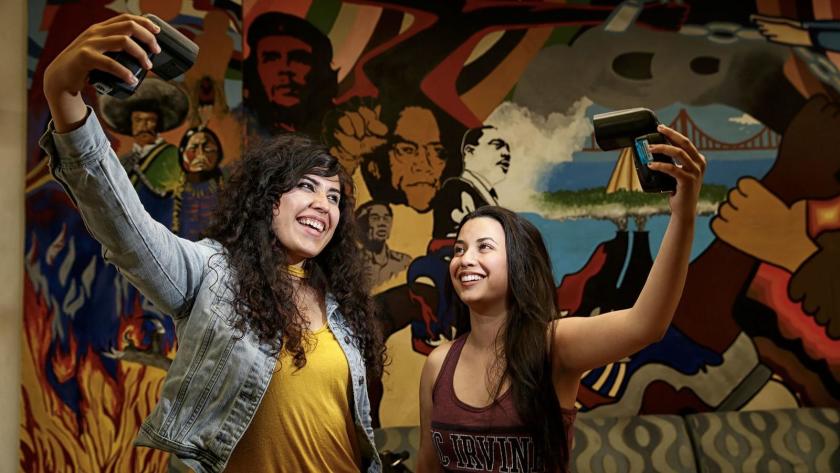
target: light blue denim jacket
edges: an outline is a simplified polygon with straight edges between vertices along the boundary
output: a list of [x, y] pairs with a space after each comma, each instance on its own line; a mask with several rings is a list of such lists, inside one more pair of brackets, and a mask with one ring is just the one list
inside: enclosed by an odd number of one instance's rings
[[[55, 133], [52, 123], [39, 144], [49, 154], [52, 173], [75, 201], [87, 228], [103, 247], [103, 256], [162, 311], [173, 316], [178, 342], [178, 351], [164, 382], [159, 402], [142, 425], [134, 444], [172, 452], [198, 473], [222, 471], [251, 421], [272, 377], [276, 361], [268, 346], [260, 343], [251, 333], [242, 336], [230, 327], [233, 314], [231, 303], [232, 276], [223, 247], [213, 239], [194, 242], [179, 238], [152, 218], [145, 210], [91, 109], [82, 127], [64, 134]], [[353, 413], [360, 447], [369, 473], [381, 472], [381, 463], [374, 447], [369, 401], [363, 357], [351, 338], [351, 333], [332, 296], [328, 294], [326, 300], [327, 322], [348, 360], [353, 390]]]

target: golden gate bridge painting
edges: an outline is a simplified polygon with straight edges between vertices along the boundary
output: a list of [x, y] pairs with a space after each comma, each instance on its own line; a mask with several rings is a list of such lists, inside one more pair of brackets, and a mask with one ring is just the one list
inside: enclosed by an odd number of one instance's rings
[[[668, 126], [688, 137], [700, 151], [738, 151], [771, 150], [777, 149], [781, 141], [781, 136], [766, 127], [751, 137], [735, 143], [723, 142], [709, 135], [698, 126], [689, 115], [686, 109], [681, 109], [677, 115]], [[595, 152], [602, 151], [595, 145], [594, 134], [589, 137], [587, 145], [581, 150], [587, 152]]]

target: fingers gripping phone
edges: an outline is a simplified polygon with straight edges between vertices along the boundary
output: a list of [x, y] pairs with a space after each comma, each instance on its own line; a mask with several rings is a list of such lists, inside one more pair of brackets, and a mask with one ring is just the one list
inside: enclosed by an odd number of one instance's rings
[[676, 180], [669, 175], [649, 168], [647, 163], [654, 162], [663, 162], [673, 164], [673, 160], [669, 156], [658, 153], [651, 153], [650, 144], [669, 144], [667, 138], [656, 131], [660, 123], [653, 111], [645, 108], [635, 108], [594, 115], [593, 120], [596, 142], [602, 150], [607, 151], [614, 149], [632, 147], [634, 164], [642, 189], [646, 192], [674, 192], [676, 188]]
[[660, 133], [651, 133], [635, 138], [633, 149], [634, 163], [642, 188], [646, 192], [672, 192], [676, 191], [676, 180], [671, 176], [662, 172], [652, 170], [647, 165], [652, 162], [661, 162], [674, 164], [673, 160], [668, 156], [660, 153], [652, 153], [650, 150], [650, 144], [669, 144], [669, 141]]
[[[151, 70], [161, 78], [165, 80], [170, 80], [179, 76], [193, 65], [196, 59], [199, 49], [197, 45], [170, 25], [153, 14], [145, 14], [144, 16], [160, 27], [160, 32], [156, 35], [156, 39], [161, 49], [161, 53], [155, 55], [143, 41], [134, 40], [145, 51], [153, 66]], [[111, 74], [103, 71], [95, 70], [90, 73], [89, 80], [99, 93], [111, 95], [118, 98], [125, 98], [133, 94], [147, 74], [147, 70], [131, 55], [123, 51], [104, 53], [130, 70], [137, 80], [136, 84], [130, 84]]]

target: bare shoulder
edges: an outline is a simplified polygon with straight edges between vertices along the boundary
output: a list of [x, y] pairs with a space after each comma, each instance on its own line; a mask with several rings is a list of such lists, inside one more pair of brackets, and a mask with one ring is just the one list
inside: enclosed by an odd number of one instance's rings
[[556, 343], [559, 340], [563, 340], [568, 334], [573, 325], [578, 322], [579, 317], [569, 316], [571, 317], [564, 317], [555, 319], [550, 322], [548, 326], [547, 336], [550, 342]]
[[552, 377], [556, 394], [560, 403], [563, 408], [571, 409], [575, 407], [581, 379], [585, 371], [575, 367], [573, 356], [577, 351], [572, 342], [576, 325], [586, 318], [573, 316], [556, 319], [550, 323], [547, 336], [549, 340], [549, 349], [551, 350], [550, 361], [552, 369]]
[[547, 343], [550, 355], [550, 360], [555, 370], [562, 370], [565, 365], [564, 354], [568, 352], [567, 348], [574, 346], [574, 335], [575, 328], [582, 318], [580, 317], [564, 317], [552, 320], [549, 324], [546, 335]]
[[433, 384], [437, 377], [445, 359], [454, 342], [451, 341], [446, 341], [434, 349], [427, 357], [425, 361], [422, 373], [422, 382]]
[[431, 367], [435, 368], [435, 371], [439, 370], [443, 363], [449, 351], [453, 344], [453, 341], [445, 341], [440, 345], [435, 348], [426, 358], [425, 365]]

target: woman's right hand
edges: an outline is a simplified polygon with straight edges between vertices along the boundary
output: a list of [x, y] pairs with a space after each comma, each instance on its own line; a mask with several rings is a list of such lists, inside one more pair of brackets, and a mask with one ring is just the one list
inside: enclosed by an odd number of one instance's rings
[[130, 71], [115, 60], [105, 55], [106, 52], [124, 51], [134, 57], [144, 68], [151, 69], [152, 65], [145, 52], [132, 38], [147, 44], [152, 52], [159, 53], [160, 49], [154, 35], [159, 32], [159, 27], [147, 18], [129, 14], [122, 14], [102, 22], [92, 25], [82, 33], [55, 58], [46, 69], [44, 79], [44, 94], [49, 104], [57, 132], [64, 132], [73, 129], [85, 118], [86, 110], [80, 94], [85, 85], [89, 73], [95, 69], [112, 74], [124, 81], [134, 84], [136, 80]]

